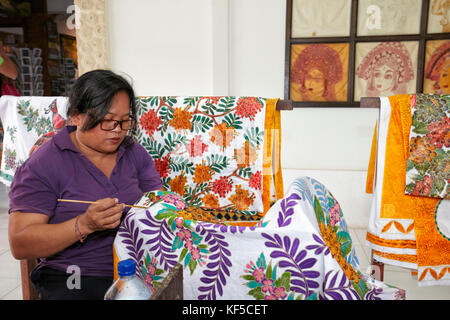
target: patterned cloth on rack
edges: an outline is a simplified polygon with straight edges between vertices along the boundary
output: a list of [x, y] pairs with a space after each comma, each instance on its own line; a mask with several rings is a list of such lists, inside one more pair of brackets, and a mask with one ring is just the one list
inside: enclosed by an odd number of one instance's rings
[[[407, 94], [381, 98], [380, 118], [377, 141], [372, 142], [377, 144], [377, 161], [371, 161], [368, 172], [368, 180], [372, 180], [371, 176], [375, 169], [376, 175], [374, 179], [374, 194], [368, 227], [367, 242], [372, 249], [376, 260], [390, 264], [410, 268], [418, 271], [419, 286], [438, 285], [450, 285], [450, 242], [438, 231], [436, 217], [440, 217], [442, 230], [446, 230], [446, 213], [447, 201], [440, 201], [436, 198], [414, 196], [405, 194], [407, 163], [410, 147], [409, 137], [412, 123], [411, 108], [411, 96]], [[375, 157], [375, 153], [371, 153], [371, 158]]]
[[350, 235], [338, 202], [322, 184], [312, 178], [305, 177], [294, 180], [285, 197], [274, 204], [259, 223], [253, 227], [238, 227], [225, 224], [190, 220], [185, 211], [186, 205], [179, 195], [161, 191], [144, 195], [136, 204], [150, 207], [146, 209], [132, 208], [122, 222], [114, 243], [116, 277], [118, 260], [131, 259], [136, 261], [138, 274], [155, 290], [171, 269], [179, 262], [184, 266], [184, 298], [204, 300], [211, 299], [278, 299], [282, 300], [305, 299], [405, 299], [404, 291], [369, 278], [361, 273]]
[[410, 153], [407, 162], [406, 184], [405, 193], [417, 196], [432, 197], [439, 198], [450, 199], [450, 111], [449, 107], [450, 103], [450, 95], [422, 94], [417, 94], [411, 95], [411, 104], [412, 122], [409, 140], [410, 142]]
[[[137, 99], [139, 123], [138, 129], [134, 136], [135, 140], [143, 146], [154, 159], [156, 167], [160, 174], [165, 189], [179, 194], [190, 207], [198, 207], [211, 210], [226, 211], [231, 215], [237, 214], [260, 215], [270, 208], [270, 186], [272, 179], [272, 152], [276, 144], [279, 137], [279, 111], [275, 110], [277, 100], [254, 97], [174, 97], [143, 96]], [[276, 167], [274, 174], [275, 190], [279, 197], [283, 195], [283, 187], [279, 163], [275, 163]], [[279, 161], [279, 155], [275, 159]]]
[[30, 153], [36, 148], [37, 144], [42, 143], [49, 139], [54, 133], [65, 125], [65, 120], [67, 108], [67, 98], [63, 97], [28, 97], [2, 96], [0, 99], [0, 117], [4, 126], [3, 152], [1, 162], [0, 181], [6, 185], [10, 186], [16, 170], [29, 156]]

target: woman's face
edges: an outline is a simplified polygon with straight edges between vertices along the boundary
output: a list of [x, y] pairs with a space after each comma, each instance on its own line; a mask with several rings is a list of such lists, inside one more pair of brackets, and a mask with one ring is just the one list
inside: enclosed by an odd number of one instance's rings
[[310, 70], [309, 70], [305, 78], [305, 89], [309, 97], [322, 97], [325, 89], [325, 77], [323, 73], [319, 70], [315, 68]]
[[439, 75], [439, 85], [441, 89], [442, 93], [448, 94], [449, 92], [450, 94], [450, 59], [447, 59], [446, 63], [443, 67]]
[[[116, 152], [119, 146], [123, 141], [127, 134], [127, 130], [122, 130], [119, 124], [112, 131], [106, 131], [101, 128], [101, 123], [97, 124], [94, 128], [84, 131], [81, 130], [86, 120], [87, 114], [80, 114], [72, 117], [73, 124], [77, 126], [77, 130], [75, 131], [77, 143], [81, 144], [81, 148], [88, 148], [88, 150], [95, 151], [101, 153], [107, 154]], [[112, 98], [111, 106], [103, 120], [116, 120], [118, 121], [130, 119], [130, 101], [128, 95], [125, 91], [120, 91]]]
[[374, 87], [377, 91], [381, 92], [386, 91], [391, 91], [394, 86], [395, 82], [395, 73], [394, 69], [393, 69], [388, 66], [384, 64], [384, 65], [381, 66], [374, 69], [373, 74], [373, 81]]

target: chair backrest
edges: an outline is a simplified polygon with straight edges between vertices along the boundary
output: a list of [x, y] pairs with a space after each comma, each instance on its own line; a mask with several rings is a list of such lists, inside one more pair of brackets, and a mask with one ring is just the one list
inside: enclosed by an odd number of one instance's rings
[[36, 259], [29, 259], [27, 260], [21, 260], [20, 262], [21, 274], [22, 290], [22, 294], [23, 300], [35, 300], [39, 299], [38, 293], [35, 290], [30, 278], [30, 275], [32, 271], [36, 266], [38, 262]]

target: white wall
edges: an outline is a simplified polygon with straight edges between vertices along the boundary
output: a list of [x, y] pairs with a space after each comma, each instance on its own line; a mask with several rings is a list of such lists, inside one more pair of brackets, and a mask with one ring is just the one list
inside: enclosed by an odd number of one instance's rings
[[[248, 95], [284, 98], [285, 2], [280, 0], [137, 0], [128, 1], [108, 0], [108, 10], [111, 66], [114, 70], [127, 72], [134, 80], [137, 93], [147, 95]], [[334, 109], [316, 109], [310, 108], [282, 112], [282, 164], [285, 188], [297, 177], [306, 174], [325, 184], [340, 203], [348, 224], [353, 227], [367, 227], [371, 197], [365, 194], [365, 179], [374, 124], [377, 117], [377, 110], [344, 108]]]
[[110, 0], [106, 2], [107, 8], [107, 23], [109, 32], [110, 60], [112, 69], [127, 73], [133, 79], [136, 92], [141, 95], [212, 95], [212, 59], [212, 39], [211, 18], [212, 2], [208, 0], [133, 0], [129, 1], [117, 0]]

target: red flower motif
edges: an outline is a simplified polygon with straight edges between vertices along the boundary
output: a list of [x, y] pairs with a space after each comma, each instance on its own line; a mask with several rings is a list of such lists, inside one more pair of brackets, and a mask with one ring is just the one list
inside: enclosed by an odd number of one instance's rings
[[444, 144], [446, 148], [450, 147], [450, 118], [448, 117], [444, 117], [441, 122], [437, 121], [428, 125], [428, 128], [430, 132], [426, 136], [431, 139], [431, 143], [435, 145], [439, 148], [443, 148], [442, 147]]
[[261, 171], [257, 171], [257, 172], [251, 175], [249, 183], [249, 186], [253, 188], [258, 190], [262, 190], [262, 178]]
[[232, 183], [227, 177], [223, 176], [219, 178], [212, 182], [212, 191], [217, 194], [221, 197], [225, 197], [227, 193], [229, 193], [232, 189]]
[[425, 175], [423, 180], [419, 181], [417, 181], [411, 194], [411, 195], [418, 196], [429, 196], [431, 193], [432, 186], [433, 180], [431, 176]]
[[146, 113], [140, 117], [140, 123], [143, 129], [145, 129], [146, 133], [150, 136], [152, 136], [155, 131], [157, 131], [158, 128], [162, 121], [161, 119], [154, 110], [151, 110]]
[[242, 117], [245, 117], [250, 119], [253, 120], [255, 116], [263, 107], [263, 105], [254, 97], [248, 97], [246, 98], [240, 98], [237, 103], [236, 110], [236, 114]]
[[162, 177], [167, 177], [170, 171], [169, 166], [170, 158], [168, 155], [160, 159], [155, 159], [154, 161], [156, 169], [159, 173], [161, 178]]

